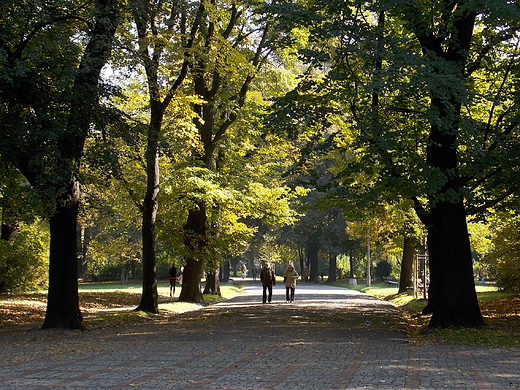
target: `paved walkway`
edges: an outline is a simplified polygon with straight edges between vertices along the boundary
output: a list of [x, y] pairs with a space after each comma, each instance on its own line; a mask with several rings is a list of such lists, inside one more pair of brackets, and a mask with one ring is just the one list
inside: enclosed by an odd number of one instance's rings
[[257, 285], [248, 284], [244, 295], [230, 301], [192, 312], [184, 313], [169, 321], [126, 327], [82, 332], [57, 330], [25, 330], [0, 333], [0, 389], [507, 389], [520, 388], [520, 349], [415, 345], [409, 342], [401, 330], [396, 310], [389, 304], [352, 290], [300, 283], [296, 291], [296, 301], [292, 304], [285, 303], [283, 286], [276, 286], [273, 304], [261, 304], [261, 288]]

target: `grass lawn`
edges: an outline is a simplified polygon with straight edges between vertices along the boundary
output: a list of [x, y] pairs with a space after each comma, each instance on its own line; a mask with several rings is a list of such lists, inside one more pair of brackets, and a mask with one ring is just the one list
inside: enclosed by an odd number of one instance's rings
[[[80, 307], [84, 317], [84, 322], [87, 329], [94, 328], [108, 327], [120, 324], [126, 324], [147, 321], [156, 321], [182, 312], [199, 309], [202, 305], [181, 302], [177, 301], [181, 289], [178, 285], [174, 297], [169, 297], [169, 281], [158, 281], [159, 307], [160, 315], [158, 316], [132, 311], [139, 305], [141, 296], [141, 282], [131, 281], [125, 285], [117, 283], [79, 283], [79, 295]], [[40, 327], [43, 323], [45, 315], [47, 296], [45, 291], [35, 293], [16, 293], [0, 294], [0, 327], [16, 325], [28, 325], [36, 327]], [[222, 296], [204, 295], [205, 304], [210, 304], [239, 295], [242, 287], [233, 285], [221, 284], [221, 292]]]
[[368, 288], [363, 285], [352, 286], [346, 281], [334, 283], [334, 285], [358, 290], [391, 302], [401, 309], [402, 314], [406, 321], [409, 336], [412, 341], [424, 343], [437, 342], [441, 341], [449, 344], [460, 345], [472, 345], [516, 347], [520, 346], [520, 296], [516, 294], [500, 292], [493, 284], [476, 285], [477, 297], [486, 326], [474, 329], [462, 328], [436, 329], [428, 329], [427, 325], [430, 319], [430, 315], [419, 315], [427, 302], [423, 299], [417, 299], [405, 293], [397, 294], [398, 288], [382, 283], [377, 283]]

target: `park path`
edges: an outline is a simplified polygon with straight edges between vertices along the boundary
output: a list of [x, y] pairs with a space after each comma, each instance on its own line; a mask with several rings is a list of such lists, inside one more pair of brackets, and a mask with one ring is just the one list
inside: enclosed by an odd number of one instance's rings
[[199, 310], [181, 314], [168, 321], [92, 331], [34, 330], [0, 333], [0, 389], [336, 389], [507, 389], [520, 388], [520, 349], [417, 345], [407, 341], [396, 309], [388, 303], [355, 291], [327, 286], [301, 283], [297, 286], [296, 301], [292, 304], [284, 303], [284, 288], [276, 285], [273, 304], [261, 304], [261, 287], [255, 283], [247, 283], [244, 294], [234, 299]]

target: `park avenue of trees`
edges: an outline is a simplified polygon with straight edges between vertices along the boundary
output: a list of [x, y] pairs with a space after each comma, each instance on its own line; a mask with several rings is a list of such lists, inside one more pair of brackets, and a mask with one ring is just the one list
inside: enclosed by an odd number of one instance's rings
[[96, 0], [20, 0], [0, 3], [0, 191], [2, 226], [0, 245], [0, 292], [49, 286], [44, 328], [84, 328], [78, 300], [78, 277], [97, 277], [113, 268], [142, 276], [142, 298], [137, 310], [158, 313], [157, 269], [174, 263], [184, 267], [181, 301], [202, 303], [201, 274], [207, 274], [205, 294], [219, 294], [219, 281], [241, 262], [290, 261], [310, 268], [311, 281], [324, 272], [332, 282], [338, 275], [360, 277], [371, 274], [366, 264], [389, 263], [404, 292], [411, 277], [411, 260], [416, 253], [428, 253], [430, 281], [428, 303], [423, 313], [432, 313], [429, 327], [484, 326], [474, 287], [475, 275], [492, 275], [504, 289], [519, 289], [518, 247], [520, 168], [520, 9], [515, 2], [500, 0], [423, 1], [419, 0], [352, 1], [310, 0], [299, 2]]

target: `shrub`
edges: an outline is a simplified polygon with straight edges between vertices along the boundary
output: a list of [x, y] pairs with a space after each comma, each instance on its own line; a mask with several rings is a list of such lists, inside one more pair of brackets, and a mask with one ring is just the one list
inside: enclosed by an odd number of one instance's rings
[[498, 286], [503, 290], [515, 292], [520, 292], [520, 217], [515, 217], [504, 222], [497, 227], [495, 231], [495, 236], [493, 240], [493, 248], [489, 255], [492, 270]]
[[32, 291], [45, 288], [48, 280], [48, 241], [49, 243], [48, 231], [44, 223], [39, 222], [29, 225], [22, 225], [19, 232], [13, 241], [0, 240], [0, 292], [28, 291]]
[[375, 277], [380, 277], [378, 278], [385, 277], [389, 277], [391, 274], [392, 269], [392, 265], [386, 260], [379, 261], [376, 265], [374, 273], [375, 273]]

